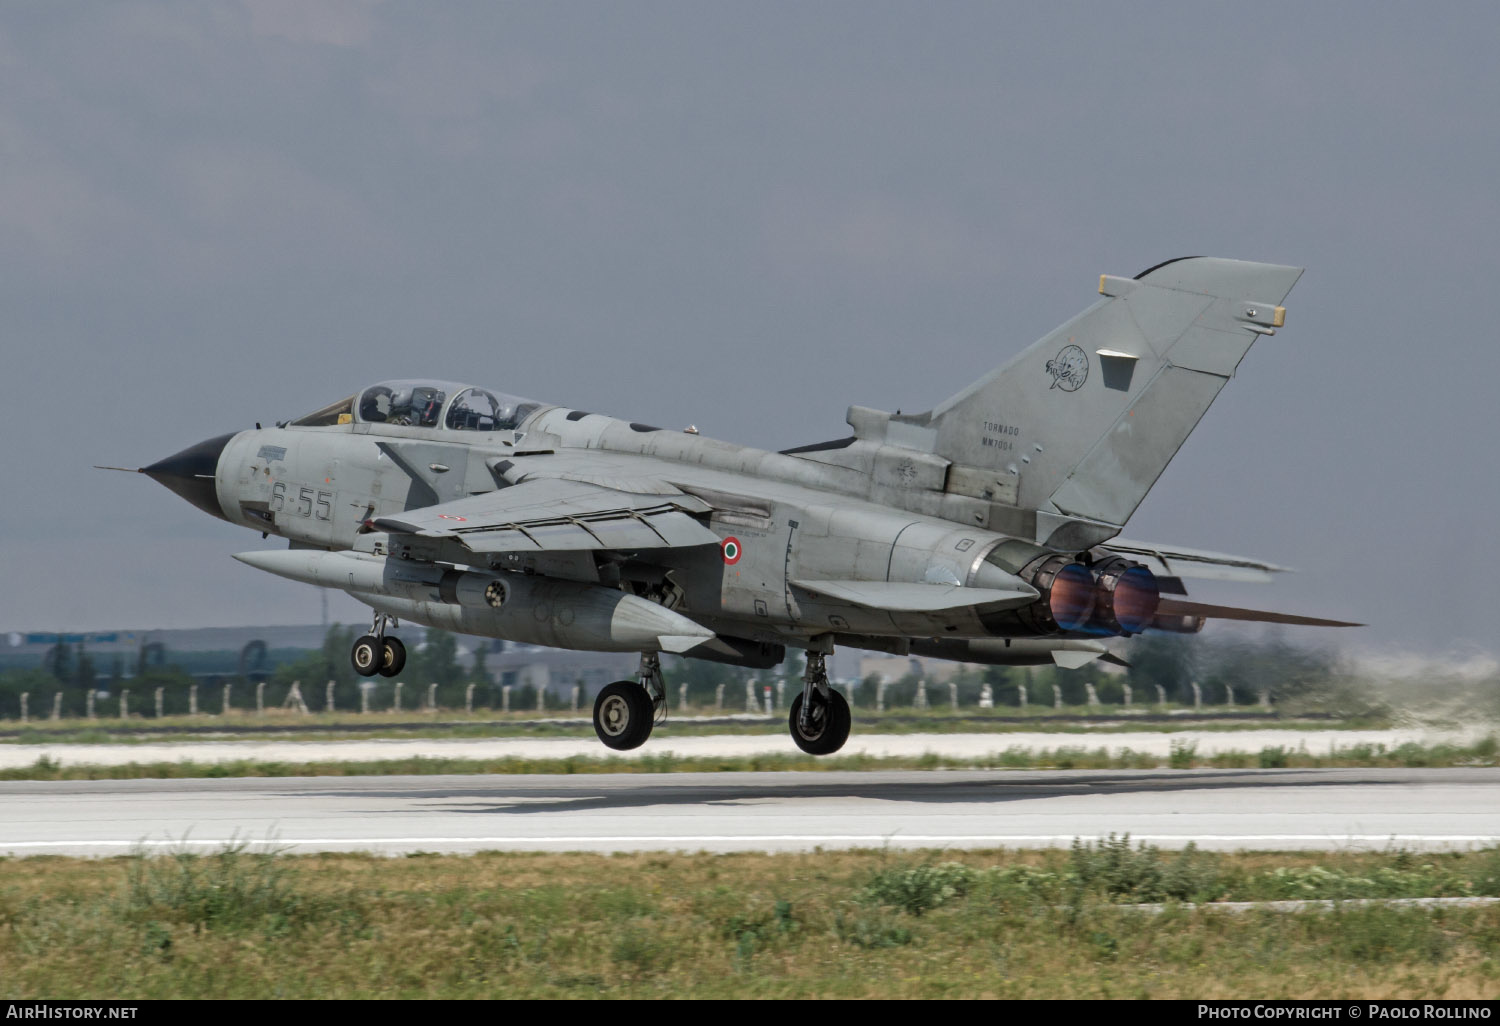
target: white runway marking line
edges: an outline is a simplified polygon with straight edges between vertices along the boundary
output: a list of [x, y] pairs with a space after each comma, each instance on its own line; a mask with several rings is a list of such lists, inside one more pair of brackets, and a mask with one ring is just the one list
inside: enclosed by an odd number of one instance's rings
[[[392, 845], [439, 844], [490, 845], [640, 843], [687, 845], [738, 842], [798, 842], [820, 844], [881, 845], [895, 841], [940, 844], [984, 842], [1002, 846], [1009, 844], [1071, 845], [1078, 835], [908, 835], [898, 833], [873, 835], [754, 834], [694, 835], [584, 835], [513, 837], [280, 838], [264, 841], [248, 841], [244, 838], [169, 840], [84, 840], [0, 842], [0, 850], [82, 847], [157, 848], [208, 847], [246, 844], [284, 848], [305, 845]], [[1130, 834], [1132, 840], [1147, 843], [1188, 841], [1216, 843], [1242, 843], [1314, 841], [1348, 844], [1441, 843], [1500, 844], [1500, 835], [1432, 835], [1386, 834], [1329, 836], [1308, 834], [1166, 835]]]

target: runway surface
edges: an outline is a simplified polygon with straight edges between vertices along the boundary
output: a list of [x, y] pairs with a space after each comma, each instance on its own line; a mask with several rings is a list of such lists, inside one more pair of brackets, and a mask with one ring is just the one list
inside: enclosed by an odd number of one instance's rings
[[650, 774], [555, 776], [464, 776], [19, 782], [0, 782], [0, 854], [116, 855], [138, 847], [212, 849], [235, 839], [294, 851], [465, 852], [482, 850], [627, 851], [784, 851], [861, 847], [926, 848], [1051, 847], [1118, 832], [1171, 849], [1192, 842], [1210, 849], [1466, 849], [1500, 844], [1500, 768], [1454, 769], [1207, 770]]

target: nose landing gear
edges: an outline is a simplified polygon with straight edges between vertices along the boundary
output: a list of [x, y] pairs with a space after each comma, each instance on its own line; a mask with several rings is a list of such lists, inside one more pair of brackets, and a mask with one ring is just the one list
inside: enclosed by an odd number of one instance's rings
[[790, 709], [789, 726], [794, 743], [806, 753], [816, 755], [831, 754], [839, 750], [847, 740], [852, 726], [852, 715], [845, 697], [829, 685], [825, 664], [827, 651], [819, 651], [810, 645], [807, 652], [803, 692], [794, 699]]
[[393, 677], [400, 673], [406, 662], [406, 648], [398, 638], [385, 636], [386, 626], [399, 627], [399, 622], [386, 614], [377, 613], [374, 618], [370, 634], [361, 637], [354, 643], [351, 653], [351, 663], [356, 673], [365, 677], [381, 676]]

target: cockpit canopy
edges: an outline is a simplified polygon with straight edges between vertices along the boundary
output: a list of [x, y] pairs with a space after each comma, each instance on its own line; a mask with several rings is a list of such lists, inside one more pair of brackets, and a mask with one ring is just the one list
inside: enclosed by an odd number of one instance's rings
[[452, 382], [418, 379], [386, 381], [370, 386], [356, 396], [338, 402], [292, 422], [296, 426], [322, 426], [355, 422], [487, 432], [513, 430], [542, 404], [526, 399]]
[[360, 395], [356, 409], [356, 420], [366, 423], [385, 423], [402, 426], [437, 427], [442, 407], [453, 390], [453, 386], [438, 382], [392, 381], [371, 386]]

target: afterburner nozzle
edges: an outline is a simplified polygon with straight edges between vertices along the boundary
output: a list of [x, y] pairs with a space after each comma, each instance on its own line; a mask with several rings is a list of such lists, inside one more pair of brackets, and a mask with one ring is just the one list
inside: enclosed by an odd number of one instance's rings
[[1040, 593], [1040, 599], [1026, 610], [1036, 627], [1043, 632], [1080, 630], [1088, 623], [1095, 601], [1094, 579], [1085, 566], [1062, 554], [1054, 554], [1035, 561], [1018, 574]]
[[1148, 568], [1116, 556], [1095, 565], [1094, 572], [1097, 583], [1093, 623], [1110, 634], [1138, 634], [1153, 623], [1160, 597], [1159, 586], [1154, 575]]

